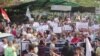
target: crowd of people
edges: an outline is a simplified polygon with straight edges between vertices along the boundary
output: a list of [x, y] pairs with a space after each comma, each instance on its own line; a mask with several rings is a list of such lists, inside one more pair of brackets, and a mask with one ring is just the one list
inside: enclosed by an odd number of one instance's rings
[[88, 18], [81, 19], [77, 19], [75, 22], [74, 20], [69, 18], [61, 19], [59, 17], [55, 17], [53, 20], [49, 20], [41, 22], [40, 20], [40, 22], [30, 21], [28, 23], [18, 24], [8, 24], [5, 26], [0, 28], [3, 28], [0, 31], [4, 33], [9, 33], [13, 35], [14, 36], [14, 40], [13, 41], [9, 41], [7, 38], [3, 38], [3, 39], [0, 45], [0, 55], [3, 56], [3, 55], [6, 56], [100, 56], [100, 25], [96, 23], [90, 21], [92, 21], [92, 20]]

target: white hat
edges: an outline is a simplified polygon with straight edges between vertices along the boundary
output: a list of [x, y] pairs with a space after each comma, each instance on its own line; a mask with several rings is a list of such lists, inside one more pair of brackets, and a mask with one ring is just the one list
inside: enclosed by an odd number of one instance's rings
[[27, 35], [26, 31], [23, 31], [22, 33], [23, 35]]
[[27, 37], [32, 38], [33, 37], [32, 34], [27, 34]]

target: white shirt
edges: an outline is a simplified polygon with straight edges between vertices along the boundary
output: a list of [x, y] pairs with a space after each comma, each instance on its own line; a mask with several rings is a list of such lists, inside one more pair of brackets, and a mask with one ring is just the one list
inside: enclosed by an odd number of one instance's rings
[[50, 42], [51, 40], [51, 35], [49, 34], [46, 39], [46, 42]]
[[3, 42], [0, 46], [1, 46], [5, 49], [8, 45], [9, 44], [3, 44]]
[[25, 56], [39, 56], [37, 54], [33, 53], [27, 53], [29, 54], [25, 54]]
[[27, 33], [27, 35], [26, 35], [28, 38], [29, 39], [33, 38], [33, 35], [31, 33]]
[[70, 38], [69, 36], [65, 39], [69, 41], [69, 44], [73, 38], [72, 35]]
[[50, 49], [54, 49], [55, 48], [55, 44], [53, 43], [50, 44]]
[[39, 22], [34, 22], [33, 24], [33, 28], [34, 27], [36, 28], [40, 26]]
[[[0, 52], [1, 52], [5, 51], [4, 50], [7, 46], [8, 45], [4, 45], [1, 41], [0, 44]], [[0, 53], [0, 54], [1, 54], [2, 53]]]
[[35, 47], [34, 50], [34, 51], [37, 55], [38, 51], [38, 47]]
[[29, 41], [22, 41], [22, 46], [21, 44], [22, 51], [29, 49], [28, 48]]
[[93, 42], [95, 40], [95, 36], [93, 34], [89, 35], [89, 36]]

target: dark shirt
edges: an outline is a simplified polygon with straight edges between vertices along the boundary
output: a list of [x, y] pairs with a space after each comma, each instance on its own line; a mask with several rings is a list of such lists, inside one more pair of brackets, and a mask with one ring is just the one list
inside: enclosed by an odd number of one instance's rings
[[62, 55], [65, 56], [73, 56], [74, 55], [73, 51], [73, 47], [69, 46], [71, 47], [66, 46], [64, 47], [63, 47], [62, 51]]
[[39, 51], [38, 52], [38, 56], [45, 56], [46, 52], [46, 47], [42, 45], [41, 45], [39, 46], [38, 47]]

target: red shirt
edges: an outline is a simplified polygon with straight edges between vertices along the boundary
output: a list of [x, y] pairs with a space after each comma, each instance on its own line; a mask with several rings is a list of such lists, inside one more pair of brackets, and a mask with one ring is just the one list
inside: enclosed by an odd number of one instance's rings
[[13, 29], [12, 32], [12, 34], [16, 37], [17, 36], [16, 29]]
[[71, 44], [75, 44], [79, 42], [80, 40], [80, 38], [79, 37], [75, 37], [71, 40]]

